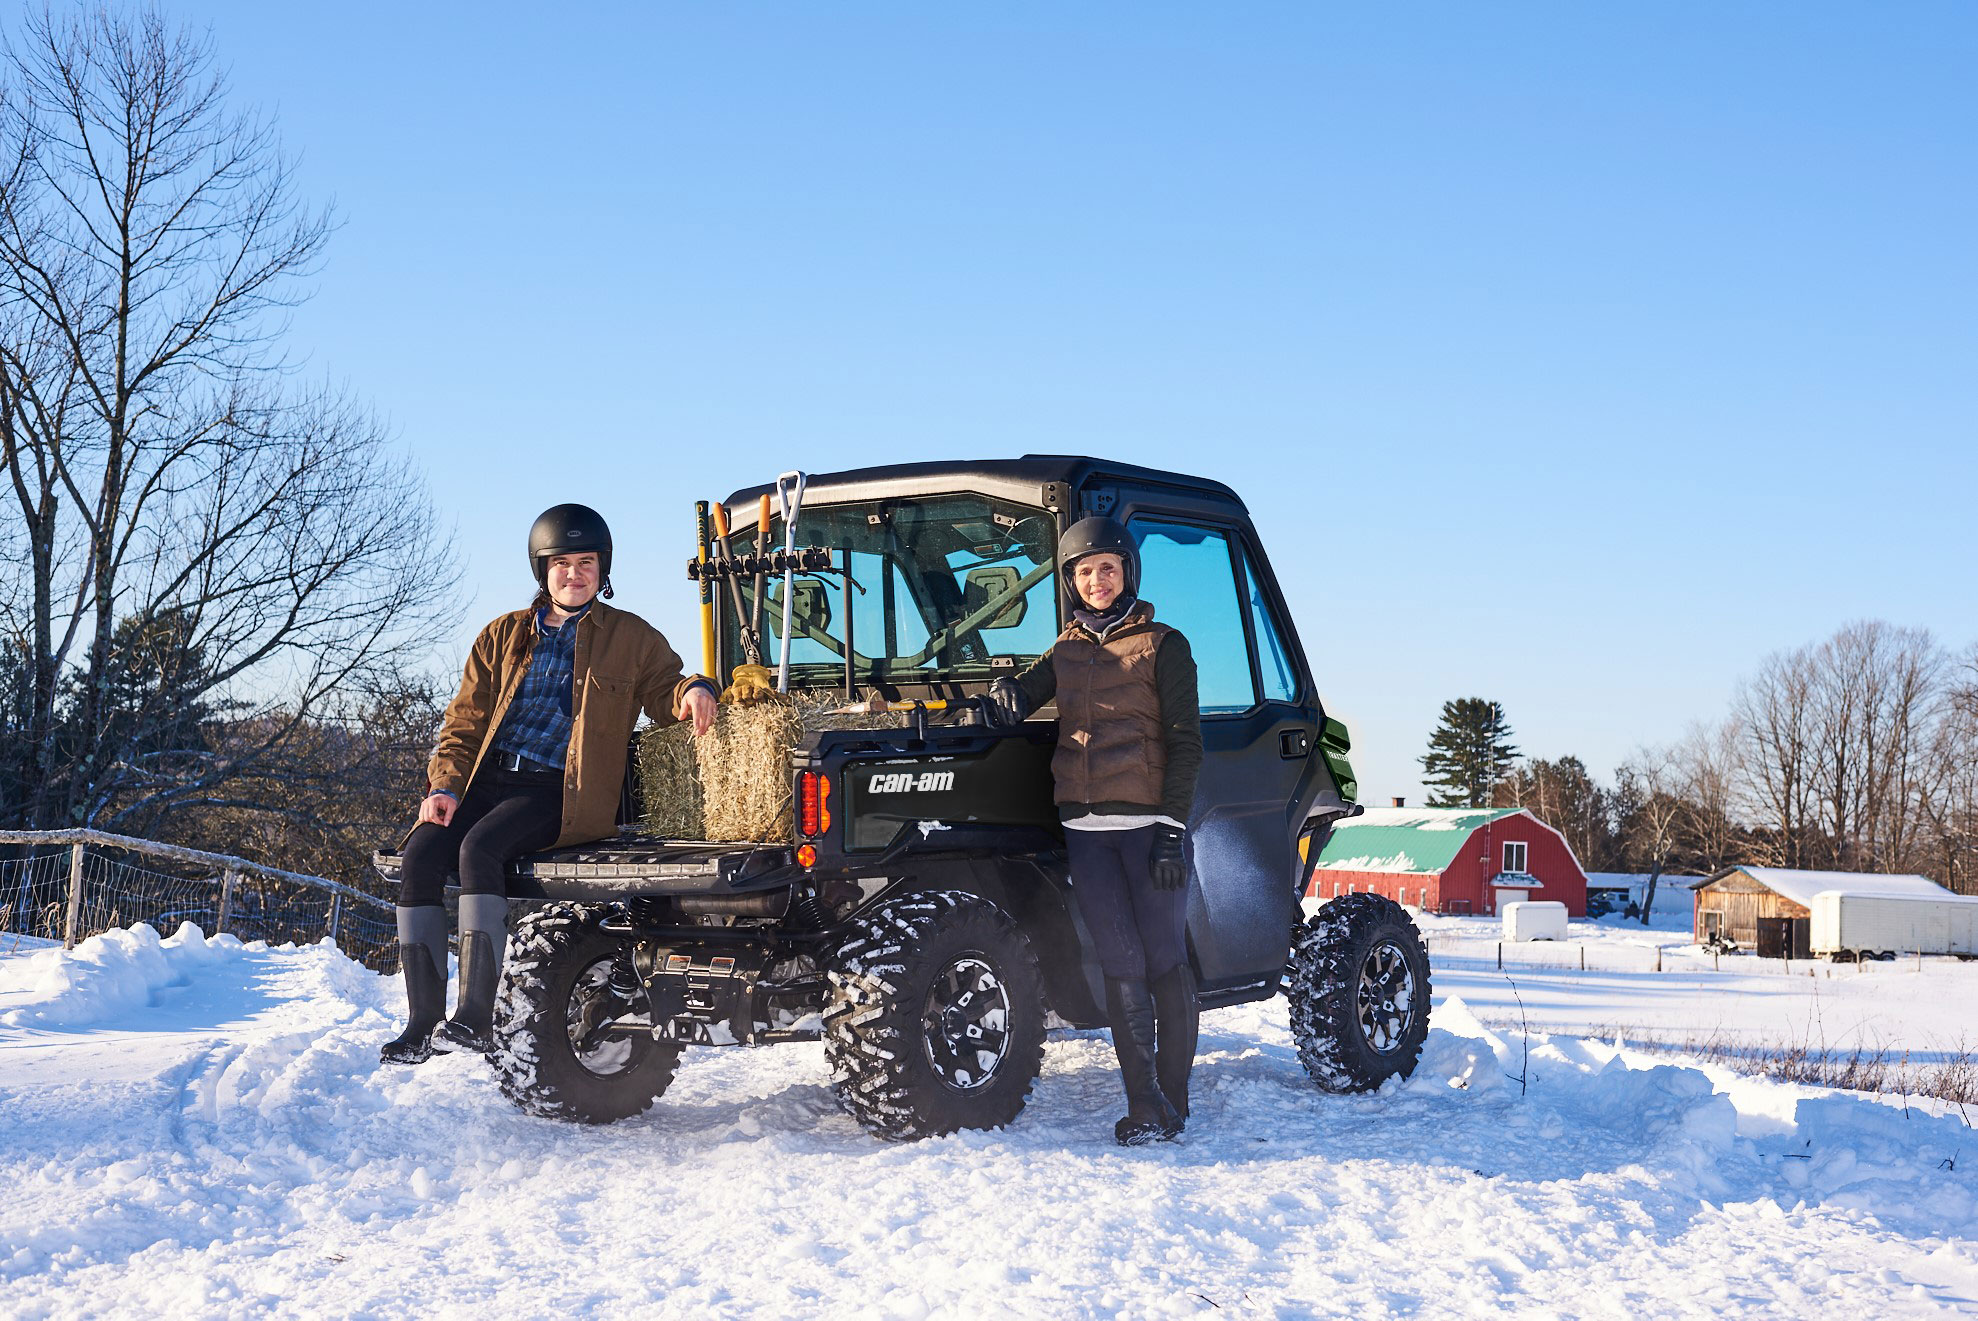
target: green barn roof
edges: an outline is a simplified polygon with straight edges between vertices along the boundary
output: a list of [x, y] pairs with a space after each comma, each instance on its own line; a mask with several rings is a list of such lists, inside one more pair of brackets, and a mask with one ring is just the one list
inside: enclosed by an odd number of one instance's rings
[[1456, 858], [1460, 849], [1474, 831], [1499, 819], [1518, 814], [1521, 808], [1472, 809], [1468, 808], [1373, 808], [1354, 818], [1337, 823], [1316, 864], [1317, 869], [1422, 874], [1442, 873]]

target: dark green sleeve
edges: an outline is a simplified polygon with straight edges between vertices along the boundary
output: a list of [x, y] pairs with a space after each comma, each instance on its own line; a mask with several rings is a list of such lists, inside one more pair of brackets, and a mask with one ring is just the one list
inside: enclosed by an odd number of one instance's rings
[[1161, 806], [1163, 814], [1184, 823], [1188, 822], [1203, 757], [1196, 665], [1187, 638], [1177, 631], [1165, 634], [1156, 656], [1156, 680], [1166, 752], [1166, 764]]
[[1030, 667], [1014, 678], [1023, 695], [1030, 711], [1034, 712], [1055, 698], [1057, 684], [1052, 652], [1048, 651]]

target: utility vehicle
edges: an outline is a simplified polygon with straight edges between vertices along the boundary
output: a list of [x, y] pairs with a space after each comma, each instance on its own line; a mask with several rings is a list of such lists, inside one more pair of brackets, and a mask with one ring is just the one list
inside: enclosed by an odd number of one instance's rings
[[[788, 636], [789, 689], [908, 709], [860, 727], [811, 733], [790, 753], [791, 835], [750, 844], [660, 839], [628, 826], [613, 840], [526, 856], [512, 866], [509, 894], [528, 908], [514, 923], [495, 1021], [492, 1061], [504, 1093], [532, 1114], [601, 1123], [643, 1113], [669, 1086], [685, 1048], [822, 1039], [837, 1098], [870, 1132], [894, 1140], [1009, 1123], [1019, 1114], [1038, 1074], [1047, 1026], [1104, 1026], [1102, 977], [1072, 899], [1048, 770], [1057, 727], [1052, 706], [1012, 729], [988, 723], [980, 695], [1051, 647], [1065, 610], [1054, 556], [1059, 533], [1081, 516], [1110, 513], [1134, 532], [1156, 617], [1186, 633], [1198, 664], [1205, 758], [1190, 823], [1189, 942], [1204, 1009], [1284, 995], [1303, 1066], [1324, 1091], [1365, 1091], [1413, 1070], [1426, 1033], [1431, 991], [1425, 947], [1405, 911], [1380, 895], [1343, 895], [1304, 920], [1299, 906], [1310, 866], [1337, 819], [1358, 813], [1346, 727], [1328, 717], [1269, 562], [1240, 498], [1219, 482], [1084, 457], [1030, 456], [1015, 460], [889, 465], [808, 478], [794, 541], [815, 551], [766, 616], [774, 643]], [[742, 575], [774, 544], [750, 518], [770, 487], [735, 492], [731, 557]], [[723, 681], [745, 655], [738, 594], [717, 590], [716, 668]], [[381, 852], [379, 870], [395, 877], [397, 856]]]

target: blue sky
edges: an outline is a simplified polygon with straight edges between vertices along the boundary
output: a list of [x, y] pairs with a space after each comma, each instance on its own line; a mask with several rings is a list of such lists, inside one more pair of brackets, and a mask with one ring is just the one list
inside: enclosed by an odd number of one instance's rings
[[1964, 4], [870, 5], [300, 6], [187, 2], [168, 12], [211, 28], [240, 99], [275, 111], [308, 195], [335, 201], [344, 223], [293, 334], [297, 348], [371, 398], [427, 471], [466, 568], [470, 623], [443, 644], [457, 658], [476, 625], [527, 594], [523, 538], [535, 512], [565, 498], [597, 505], [617, 533], [619, 598], [694, 651], [690, 504], [798, 467], [1077, 451], [1206, 474], [1242, 491], [1277, 564], [1330, 708], [1352, 724], [1365, 795], [1419, 794], [1417, 758], [1445, 698], [1500, 699], [1526, 753], [1581, 755], [1604, 776], [1629, 749], [1722, 714], [1738, 677], [1765, 656], [1863, 616], [1928, 627], [1957, 647], [1978, 639], [1971, 504], [1978, 434], [1978, 10]]

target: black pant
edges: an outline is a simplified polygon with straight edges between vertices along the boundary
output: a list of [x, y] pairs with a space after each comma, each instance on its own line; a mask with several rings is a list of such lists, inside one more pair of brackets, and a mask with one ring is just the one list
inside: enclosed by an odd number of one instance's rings
[[457, 869], [462, 894], [505, 895], [504, 869], [508, 861], [523, 854], [551, 847], [562, 830], [563, 773], [515, 772], [483, 769], [475, 778], [447, 827], [428, 822], [417, 825], [402, 850], [400, 906], [411, 907], [442, 904], [447, 875]]
[[1149, 826], [1130, 830], [1066, 830], [1072, 890], [1106, 977], [1132, 981], [1153, 981], [1186, 961], [1185, 927], [1188, 891], [1185, 886], [1167, 892], [1154, 888], [1149, 867], [1154, 828]]

